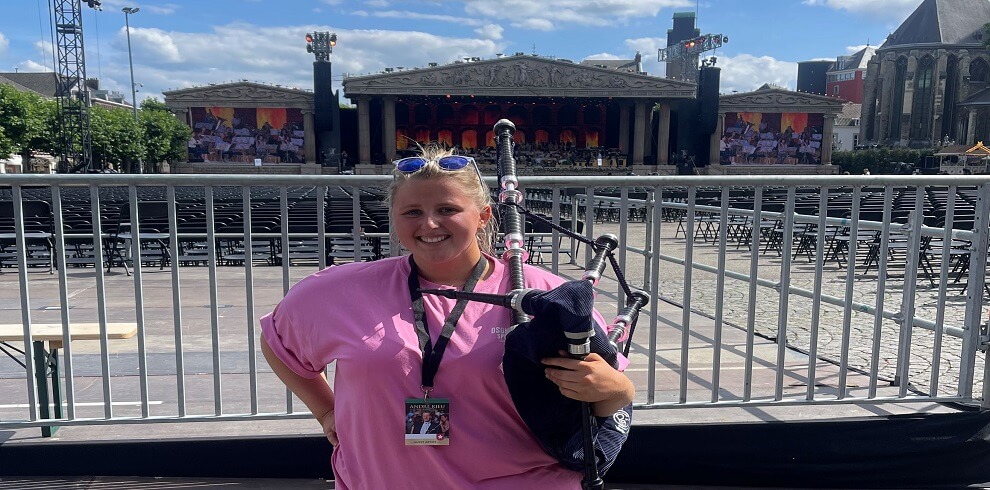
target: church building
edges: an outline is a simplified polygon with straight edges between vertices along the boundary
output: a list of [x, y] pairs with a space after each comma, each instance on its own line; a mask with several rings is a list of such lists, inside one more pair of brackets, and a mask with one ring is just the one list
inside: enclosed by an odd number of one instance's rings
[[863, 143], [916, 148], [939, 146], [952, 141], [962, 144], [973, 144], [977, 141], [990, 140], [990, 53], [986, 47], [987, 33], [984, 25], [990, 22], [990, 0], [925, 0], [886, 40], [869, 63], [865, 82], [859, 142]]

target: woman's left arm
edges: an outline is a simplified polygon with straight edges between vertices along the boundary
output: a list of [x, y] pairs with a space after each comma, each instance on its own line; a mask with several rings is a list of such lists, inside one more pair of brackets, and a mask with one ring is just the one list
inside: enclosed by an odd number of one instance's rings
[[545, 371], [546, 377], [557, 385], [563, 395], [569, 398], [592, 403], [594, 415], [598, 417], [606, 417], [610, 416], [633, 401], [636, 389], [626, 375], [614, 368], [598, 354], [591, 353], [583, 361], [567, 357], [565, 352], [561, 352], [561, 357], [542, 359], [543, 364], [549, 367]]

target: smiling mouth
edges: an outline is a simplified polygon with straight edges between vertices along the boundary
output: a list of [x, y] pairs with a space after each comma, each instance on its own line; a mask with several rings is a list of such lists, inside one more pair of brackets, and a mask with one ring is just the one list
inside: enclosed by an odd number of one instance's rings
[[439, 243], [446, 240], [450, 236], [444, 235], [446, 236], [424, 237], [420, 237], [419, 240], [429, 244]]

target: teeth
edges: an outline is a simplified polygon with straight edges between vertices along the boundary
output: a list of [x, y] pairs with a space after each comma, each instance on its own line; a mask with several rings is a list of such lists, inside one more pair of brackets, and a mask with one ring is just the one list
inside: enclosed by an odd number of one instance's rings
[[446, 239], [446, 235], [441, 237], [421, 237], [420, 239], [425, 242], [428, 243], [438, 243]]

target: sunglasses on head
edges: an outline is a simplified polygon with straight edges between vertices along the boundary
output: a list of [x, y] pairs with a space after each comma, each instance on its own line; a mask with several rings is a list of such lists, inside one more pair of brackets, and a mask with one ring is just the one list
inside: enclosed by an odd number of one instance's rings
[[[455, 171], [460, 170], [469, 165], [473, 167], [483, 187], [487, 188], [476, 162], [474, 158], [460, 155], [447, 155], [434, 161], [442, 170]], [[422, 157], [408, 157], [393, 161], [398, 171], [405, 173], [413, 173], [418, 171], [434, 160], [432, 160]]]
[[[450, 155], [439, 158], [436, 163], [441, 169], [448, 170], [459, 170], [475, 162], [473, 158], [459, 155]], [[396, 168], [400, 171], [406, 173], [412, 173], [418, 171], [432, 161], [423, 157], [408, 157], [394, 161]]]

